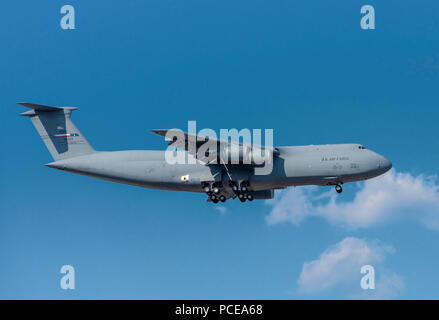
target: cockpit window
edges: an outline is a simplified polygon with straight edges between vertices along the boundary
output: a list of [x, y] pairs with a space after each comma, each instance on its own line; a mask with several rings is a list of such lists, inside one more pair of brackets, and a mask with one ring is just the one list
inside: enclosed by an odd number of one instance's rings
[[365, 149], [367, 148], [361, 145], [357, 147], [360, 149]]

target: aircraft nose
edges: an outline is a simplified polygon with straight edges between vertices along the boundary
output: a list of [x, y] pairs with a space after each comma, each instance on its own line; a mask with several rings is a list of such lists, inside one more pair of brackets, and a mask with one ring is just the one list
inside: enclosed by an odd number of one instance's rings
[[392, 168], [392, 164], [389, 160], [382, 156], [379, 156], [379, 168], [381, 169], [383, 173], [386, 172]]

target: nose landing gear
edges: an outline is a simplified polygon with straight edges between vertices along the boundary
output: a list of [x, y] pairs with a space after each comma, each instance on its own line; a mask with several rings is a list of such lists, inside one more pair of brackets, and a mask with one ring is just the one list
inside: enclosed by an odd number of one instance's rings
[[341, 194], [343, 190], [340, 184], [337, 184], [335, 187], [336, 192], [340, 194], [340, 192]]

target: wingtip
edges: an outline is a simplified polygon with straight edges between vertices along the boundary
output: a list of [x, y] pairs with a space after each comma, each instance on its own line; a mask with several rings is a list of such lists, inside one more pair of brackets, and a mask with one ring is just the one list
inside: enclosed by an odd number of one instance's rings
[[169, 130], [167, 129], [151, 129], [150, 132], [157, 134], [162, 134], [160, 133], [166, 132]]

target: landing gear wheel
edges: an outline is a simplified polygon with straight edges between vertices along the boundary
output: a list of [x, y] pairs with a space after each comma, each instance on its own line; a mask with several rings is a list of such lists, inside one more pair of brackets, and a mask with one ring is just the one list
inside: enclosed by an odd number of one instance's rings
[[342, 194], [342, 190], [343, 191], [341, 186], [340, 185], [336, 185], [335, 188], [336, 192], [340, 194], [341, 192]]
[[204, 187], [204, 191], [205, 193], [209, 193], [210, 192], [210, 188], [211, 187], [208, 186]]
[[238, 199], [242, 202], [245, 202], [246, 200], [246, 198], [240, 198]]
[[244, 192], [246, 192], [248, 190], [246, 186], [245, 185], [241, 187], [241, 191]]
[[212, 194], [210, 197], [210, 199], [212, 202], [217, 203], [218, 201], [218, 199], [216, 195]]
[[250, 195], [247, 195], [247, 200], [249, 201], [253, 201], [254, 200], [254, 196], [252, 194], [248, 194]]
[[239, 199], [242, 200], [240, 199], [245, 199], [245, 198], [244, 194], [240, 193], [239, 192], [238, 196]]
[[219, 199], [221, 202], [225, 202], [226, 201], [226, 197], [223, 195], [222, 194], [219, 198]]
[[218, 194], [220, 190], [219, 189], [218, 187], [214, 187], [212, 191], [214, 192], [212, 193]]

